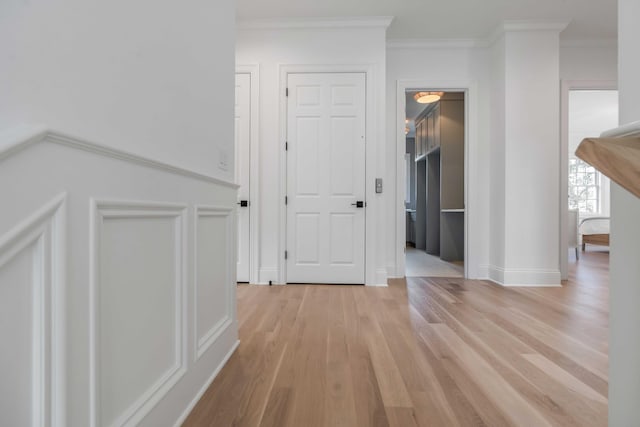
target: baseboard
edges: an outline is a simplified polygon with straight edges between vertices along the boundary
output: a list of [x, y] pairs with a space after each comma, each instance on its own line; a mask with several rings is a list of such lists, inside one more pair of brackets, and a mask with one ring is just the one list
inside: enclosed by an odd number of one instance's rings
[[[490, 277], [490, 266], [487, 264], [480, 264], [482, 265], [478, 265], [476, 278], [480, 280], [492, 280]], [[469, 277], [472, 278], [474, 277]]]
[[384, 287], [388, 286], [387, 281], [388, 277], [387, 273], [387, 269], [386, 267], [384, 268], [380, 268], [376, 269], [375, 276], [375, 283], [371, 284], [366, 284], [369, 286], [375, 286]]
[[397, 270], [397, 265], [394, 263], [388, 263], [387, 266], [386, 271], [387, 279], [395, 279], [404, 277], [404, 274], [400, 275]]
[[263, 268], [259, 270], [258, 281], [256, 284], [264, 284], [268, 285], [270, 280], [274, 284], [278, 284], [278, 268]]
[[491, 265], [488, 268], [488, 279], [502, 286], [509, 287], [561, 287], [561, 276], [559, 270], [525, 269], [506, 269]]
[[212, 383], [222, 369], [236, 350], [240, 344], [240, 340], [237, 340], [236, 342], [225, 356], [213, 373], [198, 392], [194, 398], [189, 404], [185, 410], [178, 419], [174, 425], [174, 427], [180, 427], [192, 411], [203, 395]]

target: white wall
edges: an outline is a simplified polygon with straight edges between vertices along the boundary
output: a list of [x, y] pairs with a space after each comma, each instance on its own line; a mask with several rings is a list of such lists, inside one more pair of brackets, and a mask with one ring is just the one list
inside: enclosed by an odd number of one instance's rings
[[[637, 222], [640, 217], [640, 200], [616, 185], [612, 185], [611, 253], [610, 302], [609, 413], [609, 425], [619, 427], [637, 424], [640, 417], [640, 366], [640, 336], [637, 332], [640, 325], [640, 270], [638, 242], [640, 238], [640, 227]], [[618, 0], [619, 26], [619, 91], [620, 123], [624, 124], [640, 120], [640, 58], [637, 54], [637, 41], [640, 37], [640, 28], [637, 24], [637, 18], [640, 14], [640, 3], [633, 0]]]
[[490, 114], [491, 122], [490, 165], [490, 206], [491, 206], [489, 227], [490, 231], [490, 266], [503, 266], [505, 255], [505, 241], [507, 231], [505, 226], [506, 210], [506, 174], [506, 147], [504, 122], [506, 103], [506, 81], [505, 70], [506, 54], [505, 39], [501, 36], [491, 48], [491, 66], [492, 76]]
[[613, 41], [606, 40], [598, 43], [594, 41], [579, 43], [561, 43], [560, 52], [560, 77], [564, 80], [583, 80], [594, 81], [598, 80], [609, 81], [613, 81], [617, 80], [617, 44]]
[[[97, 142], [227, 179], [233, 179], [233, 127], [219, 125], [233, 121], [232, 112], [227, 107], [233, 98], [233, 49], [234, 3], [229, 0], [185, 5], [147, 0], [132, 3], [121, 0], [89, 3], [78, 0], [31, 1], [8, 0], [0, 2], [0, 70], [0, 130], [21, 123], [38, 123]], [[226, 157], [228, 171], [219, 168], [219, 161]]]
[[[319, 71], [328, 71], [327, 66], [335, 65], [339, 71], [343, 65], [370, 66], [373, 70], [367, 81], [373, 92], [375, 109], [367, 121], [376, 127], [373, 133], [367, 139], [367, 176], [384, 176], [386, 165], [382, 149], [384, 142], [384, 122], [383, 118], [385, 62], [385, 26], [357, 28], [343, 21], [333, 26], [329, 24], [319, 28], [312, 23], [303, 27], [291, 28], [290, 24], [282, 26], [271, 25], [267, 28], [249, 23], [241, 24], [236, 41], [236, 65], [258, 64], [260, 68], [260, 97], [259, 166], [260, 216], [259, 282], [268, 283], [270, 279], [275, 283], [282, 281], [281, 263], [284, 251], [284, 242], [280, 242], [282, 236], [279, 221], [279, 213], [284, 201], [284, 194], [279, 194], [280, 176], [284, 166], [281, 162], [284, 144], [281, 128], [280, 106], [284, 91], [280, 81], [280, 71], [283, 66], [309, 66]], [[374, 266], [368, 265], [368, 283], [386, 283], [386, 274], [384, 260], [385, 236], [367, 234], [368, 257], [373, 251]], [[386, 180], [385, 193], [377, 195], [372, 192], [373, 182], [367, 181], [367, 222], [371, 221], [374, 229], [379, 230], [385, 226], [383, 203], [392, 187]], [[371, 267], [375, 271], [376, 279], [371, 278]]]
[[[471, 102], [476, 102], [478, 117], [469, 117], [467, 125], [473, 134], [467, 136], [472, 145], [468, 148], [470, 161], [468, 181], [471, 187], [467, 195], [467, 206], [473, 213], [469, 228], [472, 234], [468, 238], [476, 255], [474, 264], [469, 266], [469, 278], [487, 277], [486, 269], [488, 262], [488, 244], [489, 238], [486, 225], [489, 217], [488, 210], [488, 166], [489, 75], [486, 49], [466, 46], [454, 46], [440, 45], [426, 42], [423, 46], [392, 44], [387, 48], [386, 121], [386, 134], [387, 184], [386, 226], [388, 243], [386, 254], [387, 268], [391, 276], [404, 277], [404, 224], [405, 217], [404, 207], [399, 201], [396, 189], [396, 176], [399, 164], [404, 163], [404, 157], [398, 162], [397, 138], [398, 126], [396, 116], [396, 102], [398, 81], [403, 81], [410, 85], [414, 82], [421, 88], [423, 84], [444, 85], [451, 84], [453, 89], [460, 89], [462, 85], [473, 84], [477, 91], [475, 100], [467, 99], [467, 105]], [[399, 179], [404, 180], [404, 170], [400, 169]], [[400, 124], [404, 129], [404, 121]]]
[[[233, 70], [234, 6], [232, 1], [176, 3], [147, 1], [86, 3], [74, 0], [29, 1], [7, 0], [0, 3], [0, 200], [0, 276], [2, 325], [0, 337], [12, 354], [8, 363], [0, 363], [0, 417], [13, 425], [46, 425], [33, 418], [53, 419], [53, 427], [121, 424], [174, 425], [188, 409], [236, 346], [235, 296], [235, 186], [227, 181], [233, 176]], [[34, 122], [78, 138], [27, 126], [15, 131], [15, 125]], [[227, 157], [228, 170], [219, 169], [220, 153]], [[152, 162], [150, 158], [183, 166], [186, 170]], [[28, 363], [32, 360], [43, 359], [43, 365]], [[18, 150], [11, 144], [26, 141]], [[140, 158], [114, 149], [137, 153]]]

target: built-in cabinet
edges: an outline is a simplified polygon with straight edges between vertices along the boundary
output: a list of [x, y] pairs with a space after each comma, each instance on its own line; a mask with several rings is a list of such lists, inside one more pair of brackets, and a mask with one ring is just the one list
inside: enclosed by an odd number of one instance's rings
[[465, 120], [464, 93], [446, 93], [439, 102], [429, 105], [416, 119], [415, 157], [417, 169], [416, 220], [415, 226], [416, 236], [416, 247], [423, 249], [430, 254], [439, 255], [441, 259], [448, 261], [464, 261], [464, 217], [465, 213], [464, 196], [464, 136]]

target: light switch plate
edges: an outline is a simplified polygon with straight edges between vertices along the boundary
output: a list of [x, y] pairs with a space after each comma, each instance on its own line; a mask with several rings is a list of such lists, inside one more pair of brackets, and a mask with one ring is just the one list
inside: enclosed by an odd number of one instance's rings
[[378, 193], [382, 193], [383, 191], [383, 182], [382, 178], [376, 178], [375, 181], [375, 192]]

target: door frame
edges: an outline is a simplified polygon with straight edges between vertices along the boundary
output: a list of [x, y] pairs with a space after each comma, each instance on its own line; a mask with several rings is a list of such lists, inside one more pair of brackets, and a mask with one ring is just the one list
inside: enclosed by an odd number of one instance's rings
[[249, 247], [249, 283], [253, 284], [258, 283], [259, 277], [258, 273], [259, 265], [259, 210], [260, 206], [259, 191], [259, 95], [259, 86], [260, 80], [258, 64], [249, 64], [247, 65], [236, 65], [235, 70], [235, 74], [248, 74], [250, 78], [250, 149], [249, 200], [250, 198], [249, 233], [250, 238]]
[[464, 168], [465, 172], [464, 189], [465, 216], [464, 221], [464, 278], [478, 278], [486, 276], [486, 272], [482, 272], [479, 264], [480, 242], [476, 234], [478, 219], [478, 214], [475, 210], [477, 194], [476, 186], [478, 181], [475, 177], [480, 173], [479, 154], [477, 149], [478, 131], [478, 86], [476, 80], [458, 80], [444, 81], [425, 79], [398, 79], [396, 87], [396, 197], [394, 209], [396, 217], [395, 243], [396, 265], [395, 277], [405, 277], [406, 214], [404, 204], [406, 181], [406, 169], [404, 155], [406, 150], [405, 119], [406, 98], [405, 94], [407, 90], [428, 88], [433, 90], [465, 93], [465, 135]]
[[559, 262], [561, 275], [561, 280], [568, 280], [568, 237], [567, 233], [568, 229], [568, 209], [567, 205], [568, 193], [568, 151], [569, 113], [568, 109], [569, 105], [569, 93], [573, 90], [618, 90], [617, 80], [565, 80], [561, 80], [560, 111], [561, 116], [560, 137], [560, 210], [559, 214], [560, 220], [559, 252], [560, 256]]
[[[377, 270], [375, 258], [379, 242], [384, 236], [377, 236], [375, 225], [378, 211], [383, 207], [383, 198], [376, 197], [374, 185], [377, 170], [378, 136], [379, 130], [377, 126], [378, 116], [375, 103], [377, 83], [376, 82], [377, 74], [375, 65], [369, 64], [302, 65], [290, 64], [280, 64], [278, 68], [279, 80], [280, 117], [279, 132], [281, 144], [279, 160], [279, 197], [280, 201], [278, 210], [279, 222], [278, 256], [279, 262], [278, 283], [283, 284], [287, 283], [286, 261], [283, 254], [286, 249], [287, 222], [286, 217], [286, 208], [284, 202], [286, 191], [287, 163], [285, 144], [287, 132], [287, 100], [286, 93], [288, 74], [321, 73], [363, 73], [365, 77], [365, 190], [367, 206], [365, 213], [365, 285], [374, 286], [387, 286], [386, 281], [387, 275], [386, 268]], [[382, 97], [385, 89], [381, 89]], [[384, 111], [383, 105], [379, 110]]]

